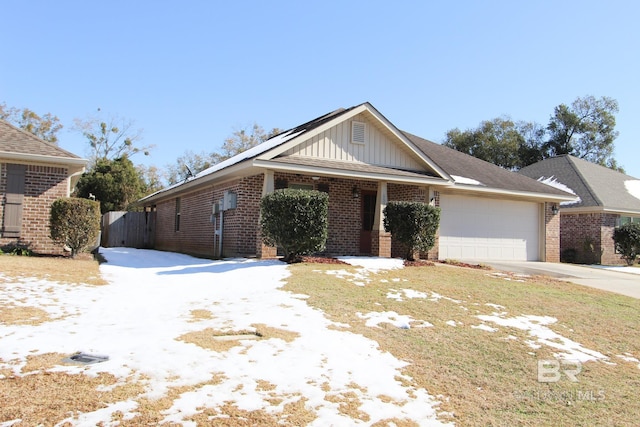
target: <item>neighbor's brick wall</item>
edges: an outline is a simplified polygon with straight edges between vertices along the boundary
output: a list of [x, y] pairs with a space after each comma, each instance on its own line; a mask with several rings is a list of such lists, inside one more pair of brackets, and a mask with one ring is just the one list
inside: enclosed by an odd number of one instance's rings
[[618, 254], [615, 254], [614, 244], [612, 238], [618, 215], [606, 213], [561, 213], [561, 236], [560, 241], [561, 253], [570, 250], [575, 250], [576, 254], [576, 262], [590, 264], [594, 263], [609, 264], [625, 264]]
[[545, 230], [546, 237], [545, 238], [545, 259], [542, 261], [551, 262], [560, 262], [560, 246], [561, 238], [560, 236], [561, 214], [553, 214], [552, 209], [553, 203], [545, 203], [544, 206]]
[[[49, 225], [50, 207], [56, 199], [68, 196], [68, 168], [39, 165], [27, 165], [25, 173], [25, 193], [23, 201], [22, 226], [19, 243], [40, 254], [59, 255], [64, 253], [62, 247], [52, 241], [49, 237], [50, 232]], [[7, 179], [7, 170], [6, 163], [1, 163], [0, 168], [0, 194], [2, 198], [0, 205], [0, 219], [4, 219], [4, 208]], [[18, 239], [0, 238], [0, 246], [18, 243]]]

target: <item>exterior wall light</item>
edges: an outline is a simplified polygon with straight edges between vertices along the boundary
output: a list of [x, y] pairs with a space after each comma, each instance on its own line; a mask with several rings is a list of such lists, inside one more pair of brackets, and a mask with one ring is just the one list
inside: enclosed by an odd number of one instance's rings
[[552, 213], [555, 215], [557, 215], [559, 213], [559, 209], [557, 204], [553, 204], [551, 208]]
[[359, 192], [357, 187], [355, 185], [352, 189], [352, 195], [354, 199], [360, 198], [359, 197]]

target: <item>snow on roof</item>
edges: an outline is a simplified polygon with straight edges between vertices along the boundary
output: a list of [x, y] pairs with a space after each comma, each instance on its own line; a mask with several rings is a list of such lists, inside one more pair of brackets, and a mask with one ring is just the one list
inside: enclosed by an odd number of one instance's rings
[[260, 144], [253, 147], [211, 167], [196, 174], [194, 178], [199, 178], [213, 173], [238, 163], [242, 161], [259, 155], [271, 149], [276, 147], [285, 142], [296, 137], [305, 131], [294, 132], [291, 130], [277, 135]]
[[230, 158], [214, 165], [200, 172], [195, 175], [184, 180], [164, 188], [141, 199], [144, 200], [156, 195], [167, 191], [199, 178], [212, 174], [223, 169], [259, 155], [275, 147], [296, 137], [307, 130], [296, 131], [292, 130], [286, 131], [271, 138], [264, 142], [253, 147]]
[[628, 193], [632, 196], [638, 199], [640, 199], [640, 180], [628, 180], [624, 182], [625, 187]]
[[474, 179], [455, 175], [451, 175], [451, 176], [457, 184], [461, 184], [476, 185], [485, 186], [484, 184]]
[[567, 192], [571, 194], [576, 195], [576, 197], [573, 201], [561, 202], [560, 205], [565, 206], [576, 204], [582, 201], [580, 197], [576, 193], [573, 189], [560, 182], [553, 175], [550, 177], [546, 177], [542, 176], [536, 180], [554, 188]]

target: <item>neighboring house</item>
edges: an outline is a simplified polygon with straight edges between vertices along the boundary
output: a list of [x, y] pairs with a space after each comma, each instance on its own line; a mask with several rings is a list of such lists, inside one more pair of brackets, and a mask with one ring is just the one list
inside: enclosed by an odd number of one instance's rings
[[50, 208], [53, 201], [61, 197], [68, 197], [75, 184], [85, 169], [87, 161], [4, 121], [0, 121], [0, 248], [13, 245], [25, 247], [41, 254], [62, 254], [61, 245], [55, 245], [49, 236], [49, 222]]
[[536, 260], [559, 261], [559, 217], [552, 213], [551, 206], [573, 198], [570, 194], [440, 145], [399, 130], [368, 102], [348, 109], [339, 109], [275, 136], [261, 144], [192, 177], [140, 200], [139, 205], [157, 213], [155, 248], [204, 256], [245, 256], [274, 257], [277, 249], [262, 245], [259, 223], [259, 205], [262, 196], [282, 187], [313, 189], [329, 193], [329, 225], [326, 255], [351, 255], [400, 256], [400, 250], [383, 227], [383, 210], [389, 200], [431, 202], [442, 209], [438, 243], [429, 254], [429, 258]]
[[640, 180], [616, 171], [570, 155], [564, 155], [547, 159], [521, 169], [520, 173], [552, 186], [563, 189], [576, 195], [574, 201], [560, 202], [561, 256], [563, 261], [585, 263], [614, 264], [624, 264], [624, 260], [615, 252], [613, 233], [615, 227], [628, 222], [640, 222]]

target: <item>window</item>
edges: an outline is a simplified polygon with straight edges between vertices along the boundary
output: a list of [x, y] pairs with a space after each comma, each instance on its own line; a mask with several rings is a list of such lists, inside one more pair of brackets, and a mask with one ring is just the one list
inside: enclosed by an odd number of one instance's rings
[[180, 226], [181, 206], [181, 199], [179, 196], [177, 199], [176, 197], [175, 214], [175, 230], [176, 232], [180, 231]]
[[640, 223], [640, 217], [620, 216], [617, 221], [617, 226], [621, 226], [630, 223]]

